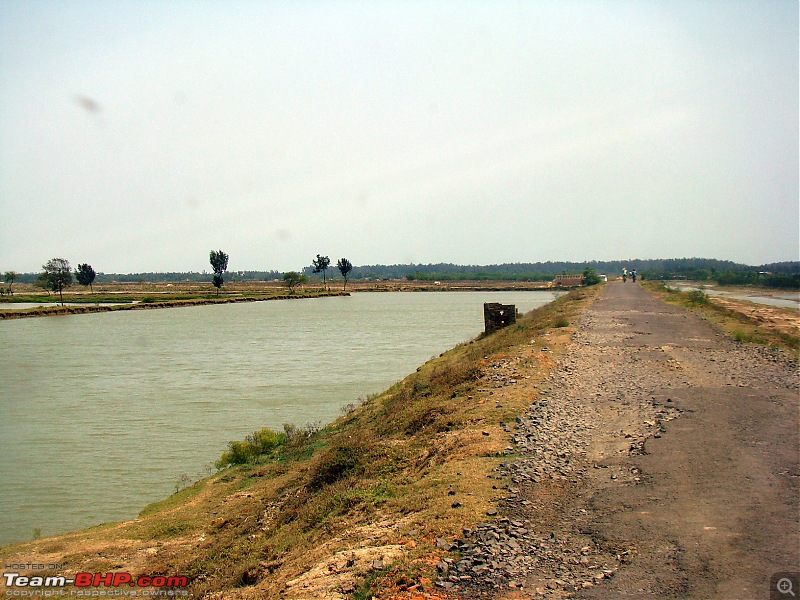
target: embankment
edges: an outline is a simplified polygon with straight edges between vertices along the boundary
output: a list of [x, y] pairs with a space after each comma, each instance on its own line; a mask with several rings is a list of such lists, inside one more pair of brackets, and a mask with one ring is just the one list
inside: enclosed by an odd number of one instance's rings
[[298, 299], [343, 296], [349, 296], [349, 292], [337, 291], [335, 292], [305, 292], [301, 294], [291, 294], [260, 296], [230, 296], [182, 299], [178, 300], [156, 300], [140, 301], [123, 304], [104, 305], [92, 304], [77, 305], [73, 304], [62, 306], [50, 304], [23, 309], [8, 309], [0, 310], [0, 320], [9, 319], [54, 316], [72, 315], [130, 310], [144, 310], [196, 306], [214, 304], [222, 304], [279, 300], [294, 300]]
[[529, 404], [537, 382], [543, 381], [567, 345], [579, 316], [598, 290], [577, 290], [521, 318], [516, 325], [460, 345], [432, 360], [387, 391], [347, 410], [346, 415], [319, 431], [286, 431], [281, 443], [237, 466], [227, 468], [144, 510], [138, 519], [4, 548], [0, 554], [6, 562], [59, 563], [65, 567], [57, 574], [106, 570], [187, 575], [193, 595], [211, 598], [338, 598], [390, 589], [433, 592], [442, 542], [436, 542], [484, 519], [499, 491], [487, 475], [501, 461], [509, 441], [508, 426]]

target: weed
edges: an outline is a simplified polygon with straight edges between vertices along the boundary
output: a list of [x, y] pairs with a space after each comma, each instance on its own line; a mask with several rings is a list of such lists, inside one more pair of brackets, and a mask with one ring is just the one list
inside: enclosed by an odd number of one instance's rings
[[324, 487], [331, 485], [348, 476], [356, 474], [363, 470], [364, 449], [355, 445], [351, 446], [337, 445], [324, 453], [322, 459], [315, 467], [308, 485], [311, 490], [319, 490]]
[[686, 293], [686, 299], [689, 304], [693, 306], [705, 306], [709, 304], [708, 295], [704, 291], [700, 290], [691, 290]]
[[450, 388], [477, 379], [480, 373], [480, 367], [477, 361], [463, 360], [452, 362], [448, 362], [439, 367], [435, 367], [430, 378], [430, 384], [436, 388]]
[[569, 326], [569, 321], [562, 317], [562, 318], [557, 319], [554, 324], [554, 327], [559, 328], [561, 328]]
[[306, 433], [306, 437], [310, 438], [316, 435], [321, 430], [322, 426], [322, 421], [315, 421], [313, 422], [309, 422], [305, 425], [304, 430]]
[[172, 522], [161, 522], [156, 524], [147, 531], [145, 535], [150, 539], [157, 539], [175, 536], [180, 534], [189, 528], [189, 524], [185, 522], [176, 521]]
[[375, 593], [380, 591], [382, 585], [378, 585], [378, 580], [387, 575], [390, 569], [386, 569], [379, 570], [374, 570], [367, 574], [353, 594], [353, 600], [370, 600], [376, 597]]
[[192, 478], [187, 474], [182, 474], [179, 479], [176, 483], [176, 487], [175, 492], [177, 493], [182, 489], [192, 484]]
[[422, 431], [436, 423], [439, 416], [441, 416], [441, 411], [436, 409], [430, 409], [423, 406], [415, 410], [408, 415], [408, 419], [405, 424], [404, 430], [407, 434], [412, 435]]
[[[259, 456], [267, 454], [290, 440], [289, 433], [279, 434], [268, 428], [264, 428], [247, 436], [244, 441], [229, 441], [228, 449], [214, 465], [220, 469], [230, 465], [245, 464], [252, 461]], [[292, 426], [292, 435], [296, 429]]]

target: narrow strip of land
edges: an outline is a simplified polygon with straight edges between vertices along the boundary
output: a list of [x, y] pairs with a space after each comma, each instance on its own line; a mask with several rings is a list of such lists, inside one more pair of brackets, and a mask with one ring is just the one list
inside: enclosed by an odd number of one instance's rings
[[635, 284], [613, 283], [585, 314], [568, 352], [561, 360], [548, 384], [513, 430], [516, 456], [498, 468], [497, 478], [510, 482], [499, 507], [500, 518], [464, 532], [461, 560], [454, 563], [439, 585], [465, 597], [692, 598], [769, 598], [770, 577], [780, 571], [800, 572], [800, 405], [797, 364], [776, 351], [734, 342], [719, 334], [696, 315], [662, 302]]
[[299, 295], [287, 294], [264, 296], [231, 296], [179, 299], [168, 299], [162, 300], [152, 299], [127, 303], [93, 304], [86, 302], [75, 304], [60, 305], [55, 303], [44, 303], [40, 306], [20, 309], [0, 309], [0, 320], [52, 316], [74, 315], [127, 310], [143, 310], [186, 307], [214, 304], [224, 304], [278, 300], [290, 300], [339, 296], [350, 296], [348, 292], [341, 291], [307, 292]]

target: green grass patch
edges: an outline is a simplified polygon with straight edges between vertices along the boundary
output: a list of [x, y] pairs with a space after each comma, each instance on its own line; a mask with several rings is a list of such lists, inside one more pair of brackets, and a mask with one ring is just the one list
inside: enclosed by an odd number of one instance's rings
[[185, 504], [193, 499], [202, 491], [204, 484], [204, 480], [201, 480], [179, 490], [174, 494], [163, 500], [150, 504], [140, 511], [139, 516], [142, 517], [168, 510]]
[[154, 540], [168, 538], [180, 535], [188, 529], [190, 528], [190, 524], [182, 521], [174, 521], [170, 522], [158, 522], [144, 532], [145, 539], [150, 539]]
[[267, 428], [256, 431], [249, 435], [242, 441], [232, 441], [228, 443], [228, 448], [216, 462], [215, 466], [220, 469], [230, 466], [273, 461], [284, 462], [308, 458], [319, 445], [316, 443], [319, 431], [319, 424], [308, 424], [304, 427], [300, 428], [292, 424], [284, 424], [284, 431], [279, 433]]

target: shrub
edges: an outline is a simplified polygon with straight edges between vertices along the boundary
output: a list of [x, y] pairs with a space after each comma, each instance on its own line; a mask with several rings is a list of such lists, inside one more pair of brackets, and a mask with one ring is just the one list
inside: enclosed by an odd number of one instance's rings
[[321, 429], [321, 422], [309, 422], [303, 427], [298, 427], [291, 423], [283, 423], [284, 434], [281, 434], [285, 443], [298, 446], [302, 445], [316, 435]]
[[597, 274], [594, 268], [588, 266], [583, 272], [583, 276], [582, 283], [587, 286], [596, 285], [601, 282], [601, 278]]
[[439, 410], [430, 408], [426, 406], [422, 406], [415, 410], [411, 411], [405, 423], [405, 432], [410, 435], [415, 434], [427, 428], [436, 424], [438, 419], [443, 413]]
[[251, 434], [246, 437], [246, 442], [250, 447], [254, 455], [266, 454], [279, 446], [285, 441], [285, 435], [278, 434], [268, 428], [264, 428]]
[[232, 465], [244, 464], [249, 462], [261, 455], [267, 454], [284, 444], [287, 440], [287, 434], [279, 434], [267, 428], [264, 428], [247, 436], [244, 441], [233, 441], [229, 442], [228, 448], [214, 465], [219, 469]]
[[216, 467], [220, 469], [230, 465], [240, 464], [244, 464], [250, 459], [252, 455], [248, 447], [245, 442], [237, 441], [231, 441], [228, 446], [228, 450], [224, 452], [220, 458], [215, 464]]
[[446, 391], [468, 381], [477, 379], [480, 374], [480, 366], [476, 361], [464, 358], [460, 360], [447, 363], [445, 365], [434, 368], [430, 376], [430, 384], [440, 391]]
[[310, 490], [317, 490], [334, 483], [348, 476], [363, 471], [362, 461], [365, 454], [364, 449], [357, 445], [349, 446], [339, 445], [328, 450], [314, 469], [309, 484]]
[[701, 305], [706, 305], [709, 303], [708, 296], [704, 291], [700, 290], [692, 290], [688, 292], [686, 296], [688, 303], [694, 306]]

